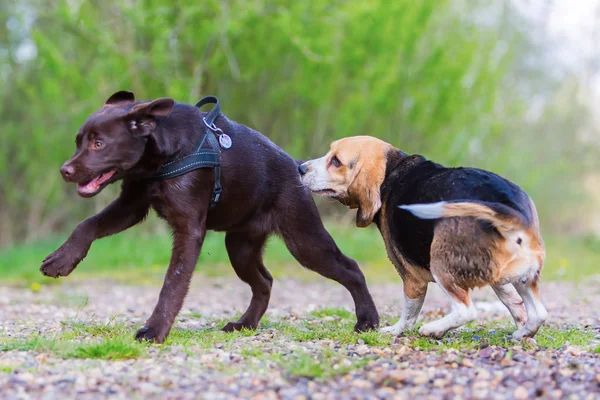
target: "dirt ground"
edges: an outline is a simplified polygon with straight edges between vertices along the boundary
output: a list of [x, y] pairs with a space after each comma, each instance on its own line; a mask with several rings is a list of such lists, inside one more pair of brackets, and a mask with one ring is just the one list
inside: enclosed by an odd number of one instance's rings
[[[600, 294], [600, 279], [589, 279], [581, 284], [550, 282], [542, 285], [542, 298], [550, 313], [548, 325], [565, 331], [573, 327], [593, 333], [590, 342], [581, 347], [567, 343], [556, 349], [544, 348], [536, 344], [500, 346], [483, 344], [477, 348], [455, 350], [441, 343], [439, 348], [420, 349], [408, 338], [395, 338], [386, 346], [371, 346], [362, 340], [343, 345], [330, 338], [296, 341], [280, 333], [272, 323], [264, 325], [254, 334], [242, 337], [225, 346], [221, 342], [198, 350], [175, 346], [148, 346], [148, 355], [139, 358], [119, 361], [96, 359], [63, 358], [49, 351], [29, 350], [0, 351], [0, 398], [174, 398], [315, 399], [338, 398], [514, 398], [600, 398]], [[160, 288], [153, 285], [131, 286], [105, 280], [82, 281], [64, 280], [61, 284], [45, 286], [38, 292], [16, 287], [0, 286], [0, 344], [33, 337], [57, 338], [68, 329], [69, 321], [104, 324], [112, 320], [127, 321], [131, 326], [131, 336], [143, 323], [154, 307]], [[215, 321], [235, 317], [247, 307], [250, 294], [248, 287], [234, 278], [206, 278], [197, 276], [175, 329], [184, 329], [201, 336], [205, 330], [216, 330]], [[275, 280], [270, 307], [266, 315], [268, 321], [301, 321], [321, 307], [352, 309], [351, 297], [342, 287], [320, 278], [310, 283], [288, 280]], [[285, 367], [290, 354], [320, 354], [324, 351], [345, 356], [352, 365], [346, 372], [319, 378], [302, 376]], [[399, 283], [369, 285], [383, 320], [387, 324], [399, 317], [402, 304], [402, 289]], [[473, 297], [480, 312], [480, 322], [483, 327], [508, 315], [490, 289], [474, 291]], [[429, 319], [448, 309], [448, 302], [436, 285], [430, 285], [421, 318]]]

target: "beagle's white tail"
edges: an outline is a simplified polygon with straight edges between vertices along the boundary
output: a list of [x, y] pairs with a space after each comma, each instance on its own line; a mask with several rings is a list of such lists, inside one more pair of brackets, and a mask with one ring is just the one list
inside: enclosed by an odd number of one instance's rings
[[445, 201], [435, 203], [404, 205], [399, 205], [398, 207], [408, 211], [417, 217], [423, 219], [433, 219], [455, 217], [472, 217], [489, 222], [501, 231], [508, 233], [529, 228], [530, 224], [527, 217], [520, 212], [512, 208], [500, 203], [484, 202], [464, 200], [447, 202]]

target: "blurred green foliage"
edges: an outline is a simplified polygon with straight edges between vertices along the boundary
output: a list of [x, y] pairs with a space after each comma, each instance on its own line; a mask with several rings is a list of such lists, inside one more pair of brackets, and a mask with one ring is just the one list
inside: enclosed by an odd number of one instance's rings
[[[580, 149], [568, 132], [543, 131], [523, 118], [530, 96], [538, 87], [517, 84], [518, 66], [525, 67], [537, 81], [544, 81], [546, 73], [521, 58], [530, 49], [519, 17], [510, 9], [510, 2], [469, 1], [437, 0], [300, 1], [268, 0], [190, 1], [142, 0], [98, 1], [24, 0], [0, 2], [0, 183], [0, 245], [39, 238], [72, 229], [78, 221], [103, 207], [116, 194], [116, 187], [91, 200], [75, 199], [75, 189], [61, 181], [57, 168], [74, 152], [74, 135], [88, 114], [99, 108], [112, 92], [125, 89], [134, 91], [139, 100], [167, 96], [190, 104], [207, 94], [219, 95], [227, 116], [261, 131], [296, 158], [304, 159], [324, 153], [330, 140], [351, 135], [366, 134], [380, 137], [410, 153], [420, 153], [447, 165], [465, 164], [491, 169], [507, 176], [530, 192], [538, 204], [544, 224], [560, 227], [563, 220], [552, 210], [557, 201], [568, 201], [569, 187], [585, 166], [566, 160]], [[549, 111], [547, 123], [553, 125], [561, 116]]]
[[[94, 243], [88, 255], [68, 279], [84, 279], [90, 277], [116, 279], [137, 285], [147, 283], [156, 285], [162, 281], [170, 259], [171, 239], [169, 235], [144, 233], [139, 226], [119, 235], [102, 239]], [[600, 261], [600, 239], [588, 236], [584, 241], [577, 238], [567, 238], [557, 235], [545, 235], [547, 257], [542, 275], [544, 280], [557, 280], [580, 281], [597, 274]], [[343, 253], [358, 261], [369, 282], [400, 282], [400, 277], [389, 261], [382, 238], [375, 226], [364, 229], [348, 229], [347, 225], [327, 221], [326, 226]], [[63, 282], [45, 277], [39, 271], [41, 261], [61, 244], [65, 237], [61, 235], [31, 244], [18, 245], [3, 250], [0, 254], [0, 276], [4, 282], [28, 286], [34, 291], [39, 291], [41, 285]], [[287, 278], [310, 281], [318, 277], [315, 273], [300, 266], [290, 254], [282, 240], [274, 237], [269, 240], [265, 254], [265, 265], [276, 279]], [[229, 260], [224, 244], [224, 234], [219, 232], [209, 232], [203, 245], [203, 250], [196, 268], [196, 272], [208, 277], [236, 277], [235, 273], [229, 265]]]

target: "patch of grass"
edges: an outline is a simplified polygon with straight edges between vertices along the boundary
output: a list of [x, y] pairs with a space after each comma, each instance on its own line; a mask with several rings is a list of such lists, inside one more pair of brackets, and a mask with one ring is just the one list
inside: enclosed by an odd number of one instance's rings
[[281, 364], [292, 377], [302, 377], [322, 380], [329, 379], [336, 376], [345, 374], [353, 370], [359, 369], [368, 363], [370, 360], [363, 358], [354, 360], [349, 358], [344, 354], [339, 352], [328, 352], [324, 351], [317, 355], [313, 355], [303, 352], [298, 352], [284, 358]]
[[63, 327], [65, 330], [62, 335], [62, 339], [77, 339], [88, 336], [104, 338], [110, 338], [133, 337], [134, 327], [122, 321], [112, 320], [105, 324], [89, 323], [81, 321], [67, 321], [62, 323]]
[[600, 354], [600, 344], [597, 348], [596, 346], [595, 353]]
[[563, 329], [550, 326], [543, 326], [535, 337], [538, 346], [554, 349], [557, 349], [565, 345], [579, 346], [583, 347], [591, 344], [594, 338], [594, 334], [592, 331], [573, 327], [567, 329]]
[[113, 338], [111, 339], [105, 339], [98, 343], [86, 343], [77, 345], [70, 353], [69, 356], [75, 358], [93, 359], [116, 360], [138, 358], [145, 355], [146, 351], [146, 345], [136, 341], [132, 338], [127, 339], [123, 338]]
[[[169, 263], [171, 247], [171, 237], [167, 232], [156, 234], [145, 233], [144, 228], [139, 226], [119, 234], [94, 242], [87, 256], [77, 268], [73, 276], [82, 278], [89, 277], [105, 277], [139, 284], [149, 281], [161, 280]], [[29, 286], [33, 283], [44, 285], [58, 282], [51, 278], [43, 277], [39, 271], [42, 260], [60, 246], [67, 237], [63, 235], [29, 244], [22, 244], [0, 250], [0, 273], [7, 282], [22, 284]], [[360, 262], [366, 272], [373, 270], [372, 278], [378, 276], [381, 271], [398, 279], [396, 272], [387, 259], [381, 235], [376, 229], [348, 229], [347, 226], [330, 222], [326, 224], [328, 229], [344, 253]], [[209, 232], [206, 237], [196, 271], [206, 276], [234, 276], [224, 244], [224, 233]], [[314, 279], [317, 275], [300, 267], [291, 255], [282, 240], [274, 236], [268, 242], [265, 254], [265, 263], [275, 277], [291, 276], [301, 280]]]
[[[219, 329], [226, 324], [227, 320], [223, 319], [219, 319], [208, 323], [212, 328], [199, 330], [185, 329], [174, 327], [170, 333], [165, 343], [165, 348], [172, 345], [181, 345], [185, 347], [193, 346], [197, 348], [205, 349], [220, 346], [226, 348], [240, 338], [257, 335], [257, 331], [249, 330], [245, 330], [229, 333], [224, 332]], [[65, 330], [62, 335], [62, 339], [71, 340], [78, 340], [90, 336], [95, 338], [121, 340], [129, 341], [133, 338], [135, 331], [142, 326], [134, 326], [124, 321], [112, 320], [105, 324], [89, 323], [78, 321], [67, 321], [63, 323]]]
[[366, 332], [362, 332], [358, 334], [358, 339], [363, 341], [365, 345], [374, 346], [380, 346], [378, 347], [390, 345], [392, 340], [389, 336], [379, 332], [380, 331], [368, 331]]
[[264, 359], [265, 358], [267, 354], [263, 349], [256, 347], [246, 347], [241, 350], [241, 354], [243, 357], [252, 358]]
[[302, 342], [322, 340], [330, 340], [338, 342], [341, 344], [357, 344], [361, 341], [370, 346], [385, 346], [391, 344], [392, 337], [376, 331], [363, 332], [358, 334], [354, 332], [354, 320], [344, 320], [339, 318], [331, 320], [325, 320], [301, 321], [297, 323], [279, 322], [272, 325], [273, 328], [284, 335], [295, 341]]
[[15, 368], [16, 367], [10, 366], [0, 366], [0, 373], [11, 373]]
[[[162, 280], [170, 258], [171, 238], [168, 233], [150, 234], [141, 227], [135, 227], [130, 230], [95, 242], [86, 258], [78, 267], [73, 277], [106, 277], [138, 285]], [[378, 230], [373, 227], [362, 229], [326, 220], [326, 226], [340, 248], [345, 254], [359, 262], [369, 282], [400, 282], [397, 272], [387, 258], [384, 243]], [[600, 239], [591, 237], [580, 238], [546, 235], [547, 260], [543, 273], [544, 279], [551, 280], [559, 279], [576, 280], [598, 273], [596, 266], [600, 263]], [[61, 281], [43, 277], [39, 271], [40, 264], [45, 257], [59, 247], [66, 237], [62, 236], [28, 244], [19, 245], [0, 250], [0, 274], [6, 282], [24, 285], [35, 291], [43, 290], [43, 286]], [[224, 233], [208, 232], [196, 271], [207, 276], [236, 276], [230, 266], [224, 243]], [[279, 238], [273, 236], [268, 243], [265, 255], [265, 264], [276, 278], [292, 276], [300, 280], [320, 279], [317, 275], [300, 267]]]
[[46, 338], [36, 335], [30, 338], [17, 338], [4, 340], [0, 345], [0, 351], [9, 351], [13, 350], [20, 351], [30, 351], [50, 353], [56, 352], [59, 347], [59, 341], [53, 338]]
[[229, 333], [220, 330], [229, 322], [239, 319], [240, 314], [227, 318], [209, 320], [205, 329], [183, 329], [174, 327], [166, 341], [166, 344], [173, 345], [193, 345], [202, 348], [211, 348], [221, 344], [225, 347], [233, 342], [238, 338], [245, 337], [255, 336], [258, 331], [245, 329]]
[[338, 317], [342, 319], [347, 320], [354, 318], [354, 313], [351, 312], [343, 308], [323, 308], [310, 312], [309, 315], [319, 318], [330, 317]]
[[509, 348], [519, 344], [528, 349], [535, 347], [540, 348], [558, 349], [568, 345], [585, 347], [591, 344], [594, 338], [593, 332], [584, 329], [572, 328], [567, 329], [550, 326], [543, 326], [535, 337], [536, 346], [525, 342], [517, 343], [513, 342], [510, 336], [515, 329], [510, 321], [503, 324], [499, 324], [477, 326], [473, 322], [464, 328], [447, 334], [440, 340], [423, 337], [415, 330], [405, 333], [406, 337], [410, 338], [410, 345], [423, 351], [453, 349], [461, 350], [476, 349], [491, 345]]
[[145, 348], [143, 344], [134, 341], [132, 337], [128, 338], [121, 337], [104, 339], [99, 343], [79, 343], [78, 341], [52, 338], [52, 339], [35, 336], [31, 338], [5, 340], [0, 346], [0, 351], [30, 351], [40, 353], [49, 353], [65, 359], [72, 358], [83, 358], [106, 359], [115, 360], [142, 357], [145, 353]]

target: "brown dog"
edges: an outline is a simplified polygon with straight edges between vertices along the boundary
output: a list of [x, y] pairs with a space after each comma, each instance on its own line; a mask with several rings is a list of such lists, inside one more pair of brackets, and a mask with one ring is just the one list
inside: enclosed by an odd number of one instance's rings
[[107, 100], [104, 107], [90, 116], [76, 135], [76, 153], [60, 168], [65, 181], [78, 183], [78, 193], [84, 197], [94, 196], [110, 183], [122, 180], [121, 195], [101, 212], [81, 223], [63, 245], [44, 260], [40, 270], [49, 277], [68, 276], [85, 256], [94, 240], [120, 232], [144, 220], [151, 207], [167, 221], [173, 232], [173, 253], [157, 305], [145, 326], [137, 332], [136, 338], [164, 342], [188, 292], [190, 282], [207, 230], [227, 231], [225, 242], [230, 261], [237, 275], [252, 288], [252, 297], [249, 307], [239, 320], [225, 325], [224, 331], [256, 328], [268, 306], [273, 278], [263, 264], [262, 256], [267, 238], [274, 233], [280, 235], [293, 255], [302, 265], [342, 284], [349, 290], [355, 303], [357, 318], [356, 331], [376, 328], [379, 323], [378, 315], [364, 278], [356, 262], [343, 255], [323, 226], [313, 199], [300, 182], [297, 162], [260, 133], [220, 116], [215, 121], [217, 127], [231, 137], [231, 146], [221, 151], [221, 198], [214, 209], [209, 209], [215, 181], [213, 169], [197, 169], [168, 180], [152, 179], [162, 165], [187, 156], [197, 148], [206, 130], [203, 119], [207, 114], [192, 106], [178, 103], [166, 98], [136, 103], [131, 92], [117, 92]]
[[536, 209], [528, 195], [517, 186], [493, 173], [473, 168], [445, 168], [417, 155], [409, 156], [391, 145], [373, 137], [359, 136], [335, 141], [324, 157], [306, 162], [300, 168], [303, 183], [314, 192], [332, 197], [352, 208], [358, 208], [356, 225], [363, 228], [375, 221], [384, 239], [389, 257], [404, 281], [404, 313], [398, 323], [382, 330], [396, 335], [413, 328], [424, 300], [429, 282], [437, 282], [452, 300], [452, 312], [441, 319], [421, 326], [420, 333], [428, 336], [441, 337], [448, 331], [475, 320], [477, 312], [469, 296], [469, 289], [490, 285], [511, 313], [519, 329], [512, 336], [517, 339], [528, 336], [534, 336], [547, 317], [547, 313], [539, 298], [538, 283], [545, 256]]

